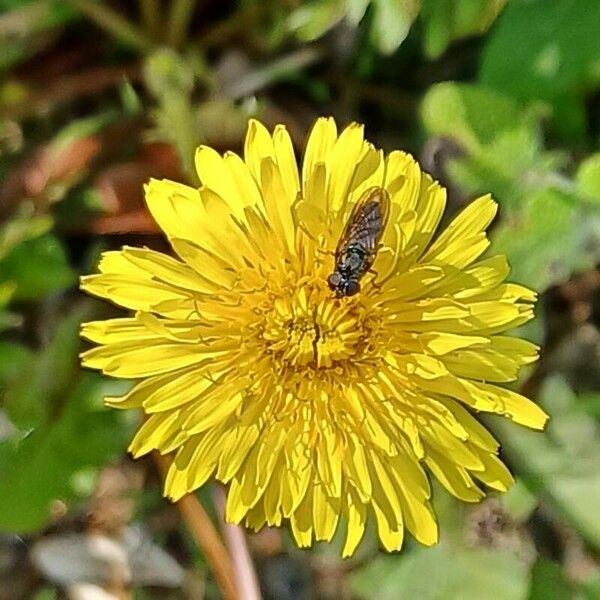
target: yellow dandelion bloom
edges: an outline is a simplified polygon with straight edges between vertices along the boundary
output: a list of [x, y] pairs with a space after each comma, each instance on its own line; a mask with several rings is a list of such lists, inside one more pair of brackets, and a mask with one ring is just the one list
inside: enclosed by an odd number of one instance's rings
[[[531, 320], [536, 294], [523, 286], [504, 282], [510, 269], [502, 255], [479, 260], [489, 244], [485, 231], [497, 212], [489, 195], [475, 200], [436, 237], [447, 194], [407, 153], [396, 151], [386, 155], [363, 138], [363, 126], [353, 123], [339, 133], [333, 118], [321, 118], [314, 124], [299, 171], [289, 134], [281, 124], [271, 133], [256, 120], [249, 123], [243, 157], [201, 146], [195, 154], [201, 189], [167, 181], [151, 181], [146, 188], [147, 207], [168, 238], [177, 258], [147, 249], [129, 247], [103, 254], [98, 274], [82, 277], [81, 288], [135, 312], [133, 316], [83, 324], [82, 337], [98, 345], [82, 354], [82, 364], [114, 377], [139, 380], [127, 395], [105, 399], [112, 408], [140, 408], [147, 417], [129, 447], [136, 458], [151, 451], [176, 454], [165, 483], [165, 495], [176, 500], [213, 477], [228, 485], [226, 519], [255, 529], [289, 520], [295, 541], [304, 548], [316, 540], [331, 540], [342, 520], [345, 533], [344, 556], [352, 555], [362, 537], [368, 517], [374, 518], [382, 546], [389, 551], [401, 548], [405, 527], [420, 542], [429, 546], [439, 539], [426, 467], [452, 495], [471, 503], [483, 498], [482, 485], [504, 492], [512, 483], [511, 475], [498, 458], [498, 443], [474, 417], [473, 412], [495, 413], [532, 428], [542, 429], [548, 416], [524, 396], [498, 385], [515, 380], [521, 366], [537, 359], [536, 345], [501, 333]], [[389, 198], [389, 215], [372, 269], [361, 280], [361, 291], [351, 297], [337, 297], [327, 285], [340, 235], [356, 202], [372, 189]]]

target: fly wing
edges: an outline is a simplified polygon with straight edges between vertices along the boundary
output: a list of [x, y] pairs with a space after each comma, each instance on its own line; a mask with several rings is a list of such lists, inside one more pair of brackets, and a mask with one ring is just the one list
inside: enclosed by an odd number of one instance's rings
[[347, 222], [340, 239], [336, 252], [336, 256], [342, 255], [350, 244], [359, 244], [374, 258], [382, 234], [389, 214], [389, 195], [383, 188], [371, 188], [364, 193], [356, 203]]

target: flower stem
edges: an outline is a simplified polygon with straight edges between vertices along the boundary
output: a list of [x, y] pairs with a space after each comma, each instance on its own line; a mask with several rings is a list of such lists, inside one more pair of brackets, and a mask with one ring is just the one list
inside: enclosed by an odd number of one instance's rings
[[225, 513], [225, 494], [221, 485], [214, 488], [213, 496], [214, 501], [221, 519], [221, 524], [235, 569], [234, 570], [236, 580], [237, 588], [242, 592], [244, 600], [261, 600], [262, 598], [256, 574], [248, 548], [243, 530], [237, 525], [229, 524], [225, 522], [223, 516]]
[[161, 9], [159, 0], [138, 0], [141, 17], [147, 34], [155, 40], [159, 39], [160, 31]]
[[170, 45], [176, 48], [181, 45], [185, 38], [194, 9], [196, 4], [196, 0], [172, 0], [171, 5], [168, 26], [168, 31], [167, 40]]
[[147, 52], [152, 46], [152, 42], [142, 31], [119, 14], [106, 6], [89, 0], [65, 0], [73, 7], [92, 21], [99, 27], [106, 31], [121, 42], [142, 53]]
[[[236, 579], [231, 559], [216, 529], [198, 498], [193, 494], [188, 494], [175, 503], [194, 538], [199, 548], [202, 552], [213, 574], [220, 591], [225, 600], [237, 600], [241, 597], [237, 592], [235, 583]], [[154, 457], [161, 473], [165, 476], [170, 465], [170, 459], [155, 453]]]
[[260, 10], [259, 3], [246, 3], [236, 10], [229, 16], [211, 26], [211, 27], [200, 36], [199, 43], [201, 48], [206, 49], [221, 44], [232, 36], [244, 30], [251, 31], [253, 22]]

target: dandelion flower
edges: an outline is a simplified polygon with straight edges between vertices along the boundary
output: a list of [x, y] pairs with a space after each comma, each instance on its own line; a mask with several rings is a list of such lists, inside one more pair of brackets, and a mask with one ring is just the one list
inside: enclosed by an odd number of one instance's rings
[[[135, 312], [130, 317], [85, 323], [81, 335], [98, 346], [82, 353], [82, 364], [114, 377], [138, 380], [127, 395], [105, 399], [112, 408], [141, 409], [147, 417], [129, 447], [135, 458], [154, 450], [175, 455], [165, 483], [165, 494], [174, 501], [214, 477], [228, 486], [226, 519], [255, 529], [288, 521], [297, 544], [305, 548], [315, 540], [331, 540], [339, 526], [344, 530], [343, 556], [351, 556], [363, 536], [368, 518], [375, 520], [381, 545], [390, 552], [401, 548], [405, 528], [423, 545], [435, 544], [438, 534], [426, 469], [453, 495], [470, 503], [482, 499], [484, 487], [505, 491], [512, 483], [511, 475], [498, 457], [499, 445], [472, 413], [496, 413], [531, 428], [542, 429], [547, 418], [538, 405], [499, 384], [516, 380], [520, 367], [537, 359], [536, 345], [501, 333], [531, 320], [536, 294], [523, 286], [504, 282], [510, 270], [503, 255], [479, 259], [489, 244], [485, 231], [496, 214], [496, 203], [487, 195], [472, 202], [436, 237], [447, 194], [407, 153], [395, 151], [387, 155], [363, 139], [363, 126], [353, 123], [339, 133], [333, 118], [320, 118], [310, 133], [300, 171], [286, 127], [278, 125], [271, 134], [259, 121], [249, 122], [243, 158], [229, 151], [222, 156], [208, 146], [197, 149], [196, 162], [201, 188], [155, 179], [146, 186], [146, 205], [172, 245], [175, 258], [143, 247], [103, 253], [98, 274], [82, 277], [81, 289]], [[361, 281], [361, 292], [339, 299], [328, 287], [336, 246], [354, 204], [373, 187], [389, 197], [389, 216], [372, 269]]]

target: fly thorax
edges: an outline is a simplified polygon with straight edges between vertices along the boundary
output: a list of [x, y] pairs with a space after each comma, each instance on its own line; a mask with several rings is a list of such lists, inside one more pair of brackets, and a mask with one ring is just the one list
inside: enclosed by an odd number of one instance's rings
[[348, 277], [358, 273], [362, 270], [364, 264], [368, 253], [366, 251], [363, 246], [357, 244], [349, 246], [346, 252], [340, 261], [339, 266], [339, 271]]

